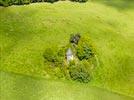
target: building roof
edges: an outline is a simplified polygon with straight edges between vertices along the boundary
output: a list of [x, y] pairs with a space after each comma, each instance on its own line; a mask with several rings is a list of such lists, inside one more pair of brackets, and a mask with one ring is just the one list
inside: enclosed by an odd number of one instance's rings
[[72, 48], [68, 48], [67, 52], [66, 53], [67, 56], [69, 56], [73, 55], [73, 53], [71, 49]]

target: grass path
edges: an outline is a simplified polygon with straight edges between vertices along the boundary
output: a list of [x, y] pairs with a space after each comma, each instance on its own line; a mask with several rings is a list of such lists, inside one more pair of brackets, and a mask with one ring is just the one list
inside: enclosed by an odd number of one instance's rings
[[0, 74], [1, 75], [0, 82], [1, 91], [2, 91], [0, 95], [1, 100], [133, 100], [132, 98], [117, 94], [94, 87], [92, 87], [86, 84], [79, 84], [61, 81], [51, 80], [47, 80], [30, 77], [23, 75], [16, 74], [12, 73], [9, 73], [1, 71]]

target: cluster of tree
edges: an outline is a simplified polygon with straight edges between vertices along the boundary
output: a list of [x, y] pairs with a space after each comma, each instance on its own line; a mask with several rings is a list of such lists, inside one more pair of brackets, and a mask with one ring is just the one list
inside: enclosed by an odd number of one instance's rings
[[23, 5], [37, 2], [48, 2], [52, 3], [57, 1], [59, 0], [0, 0], [0, 6], [5, 6], [5, 7], [13, 5]]
[[[69, 41], [69, 44], [66, 45], [62, 47], [58, 46], [54, 46], [52, 47], [46, 48], [43, 54], [43, 56], [45, 64], [49, 65], [50, 70], [52, 68], [60, 69], [58, 71], [58, 72], [53, 71], [54, 74], [59, 78], [65, 78], [70, 79], [81, 82], [86, 83], [90, 81], [91, 77], [91, 72], [93, 71], [92, 69], [96, 66], [96, 62], [95, 53], [96, 55], [95, 49], [90, 39], [86, 34], [86, 36], [82, 36], [79, 34], [72, 34]], [[69, 48], [71, 49], [72, 53], [74, 59], [70, 60], [68, 64], [67, 58], [67, 56], [66, 54]]]
[[[0, 6], [5, 6], [5, 7], [13, 5], [23, 5], [32, 3], [41, 2], [46, 2], [53, 3], [58, 1], [60, 0], [0, 0]], [[85, 2], [88, 0], [71, 0], [69, 1], [81, 2]]]

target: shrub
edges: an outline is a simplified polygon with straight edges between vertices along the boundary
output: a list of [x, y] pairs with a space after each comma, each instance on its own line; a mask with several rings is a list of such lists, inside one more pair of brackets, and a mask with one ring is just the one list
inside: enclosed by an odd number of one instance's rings
[[20, 5], [29, 4], [30, 2], [30, 0], [14, 0], [13, 4], [16, 5]]
[[59, 1], [57, 0], [45, 0], [45, 2], [48, 2], [53, 3]]
[[40, 2], [48, 2], [53, 3], [59, 0], [0, 0], [0, 5], [3, 6], [8, 7], [6, 6], [15, 5], [22, 5], [31, 3]]
[[24, 4], [30, 4], [30, 0], [24, 0]]
[[60, 49], [57, 47], [50, 47], [52, 48], [47, 48], [44, 53], [43, 56], [45, 60], [45, 61], [50, 62], [50, 63], [55, 65], [56, 66], [61, 66], [63, 63], [63, 61], [65, 57], [65, 48], [60, 48]]
[[31, 3], [33, 3], [37, 2], [37, 0], [31, 0]]
[[12, 5], [12, 0], [0, 0], [0, 5], [6, 7]]
[[46, 60], [50, 62], [56, 62], [58, 59], [56, 54], [53, 49], [49, 48], [47, 48], [44, 53], [43, 55]]
[[18, 5], [29, 4], [30, 2], [30, 0], [0, 0], [0, 5], [7, 7], [7, 6], [14, 5]]
[[31, 0], [31, 3], [41, 2], [45, 2], [47, 0]]
[[86, 83], [90, 81], [90, 75], [86, 68], [84, 64], [79, 64], [77, 65], [70, 65], [69, 68], [69, 72], [71, 79], [81, 82]]
[[87, 37], [82, 37], [79, 42], [78, 47], [77, 45], [76, 51], [77, 53], [76, 54], [79, 59], [79, 60], [83, 60], [86, 59], [86, 60], [91, 58], [94, 57], [94, 49], [92, 45], [91, 40]]
[[83, 3], [83, 2], [87, 2], [89, 0], [70, 0], [70, 1]]
[[32, 3], [39, 2], [48, 2], [53, 3], [59, 1], [57, 0], [31, 0]]

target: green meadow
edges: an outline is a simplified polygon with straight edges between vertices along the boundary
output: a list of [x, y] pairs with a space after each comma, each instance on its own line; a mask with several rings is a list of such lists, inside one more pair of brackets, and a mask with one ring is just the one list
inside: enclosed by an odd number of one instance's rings
[[126, 96], [117, 94], [103, 89], [91, 86], [87, 84], [82, 84], [74, 82], [63, 81], [55, 80], [45, 80], [41, 78], [35, 78], [24, 75], [17, 74], [4, 72], [1, 71], [0, 73], [1, 77], [0, 80], [1, 84], [1, 91], [2, 91], [0, 95], [1, 100], [133, 100], [133, 98], [131, 97]]
[[[0, 56], [0, 63], [1, 77], [0, 82], [1, 90], [4, 92], [0, 94], [3, 100], [107, 100], [110, 98], [109, 100], [131, 100], [134, 96], [134, 45], [134, 3], [127, 0], [128, 5], [124, 6], [119, 2], [121, 5], [114, 3], [105, 2], [101, 2], [94, 0], [86, 3], [78, 3], [66, 1], [60, 1], [52, 4], [48, 3], [35, 3], [28, 5], [15, 6], [15, 5], [8, 7], [0, 7], [0, 47], [1, 51]], [[92, 74], [92, 78], [90, 82], [86, 84], [82, 83], [74, 82], [70, 80], [63, 79], [59, 79], [53, 74], [53, 70], [48, 69], [48, 65], [44, 61], [43, 54], [46, 48], [56, 46], [63, 46], [68, 44], [70, 36], [70, 34], [74, 34], [79, 33], [82, 35], [89, 36], [93, 42], [96, 48], [97, 55], [99, 62], [99, 66], [95, 67], [95, 68]], [[10, 73], [16, 73], [11, 75]], [[27, 83], [28, 85], [24, 84]]]

